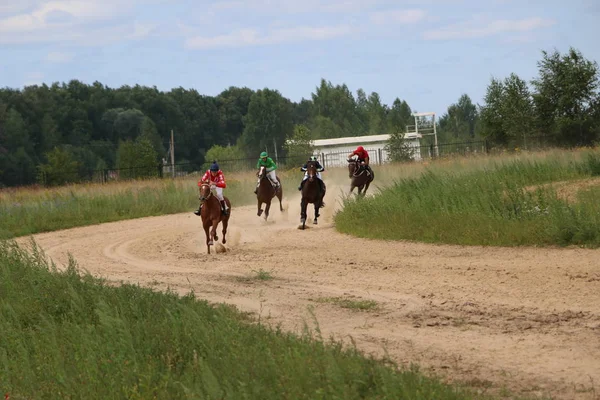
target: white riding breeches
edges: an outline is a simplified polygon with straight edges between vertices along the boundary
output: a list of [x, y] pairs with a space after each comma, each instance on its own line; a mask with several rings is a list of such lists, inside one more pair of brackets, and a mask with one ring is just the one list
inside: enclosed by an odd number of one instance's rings
[[[273, 183], [278, 184], [277, 178], [276, 175], [275, 170], [271, 170], [273, 171], [267, 172], [267, 176], [269, 180]], [[257, 180], [257, 187], [260, 183], [260, 176]]]
[[273, 183], [277, 183], [277, 179], [276, 175], [275, 170], [273, 170], [267, 173], [269, 177]]
[[[322, 180], [321, 172], [317, 172], [317, 178], [321, 180]], [[308, 179], [308, 174], [306, 171], [304, 175], [303, 181], [307, 179]]]
[[214, 189], [217, 197], [220, 200], [218, 201], [223, 201], [224, 199], [223, 192], [223, 188], [219, 187], [215, 187]]

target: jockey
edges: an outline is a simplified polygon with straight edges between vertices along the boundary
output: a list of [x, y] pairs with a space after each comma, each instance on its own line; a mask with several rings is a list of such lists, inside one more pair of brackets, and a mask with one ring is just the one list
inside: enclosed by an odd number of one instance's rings
[[370, 158], [368, 153], [364, 148], [363, 146], [358, 146], [348, 157], [348, 161], [352, 156], [357, 156], [357, 158], [360, 164], [360, 170], [365, 169], [367, 170], [367, 174], [370, 175], [371, 173], [371, 169], [369, 165]]
[[[325, 193], [326, 187], [325, 189], [325, 184], [322, 178], [321, 171], [322, 173], [325, 169], [319, 162], [316, 156], [311, 156], [309, 160], [316, 163], [317, 177], [321, 186], [321, 188]], [[307, 162], [301, 167], [301, 171], [305, 171], [304, 176], [302, 181], [298, 188], [298, 190], [302, 190], [304, 183], [308, 178], [307, 167]], [[322, 207], [326, 206], [325, 205], [323, 201], [321, 207]]]
[[[265, 151], [260, 154], [260, 156], [256, 167], [257, 169], [262, 166], [266, 167], [267, 176], [271, 183], [275, 187], [276, 191], [280, 185], [276, 175], [276, 171], [277, 167], [274, 161], [269, 157], [267, 152]], [[257, 184], [254, 193], [257, 194], [258, 188], [260, 184], [260, 177], [258, 177]]]
[[[226, 184], [223, 172], [220, 169], [216, 161], [213, 161], [212, 165], [209, 168], [198, 182], [199, 187], [204, 183], [211, 183], [211, 189], [214, 189], [217, 197], [221, 205], [221, 208], [224, 215], [228, 215], [228, 210], [223, 194], [223, 189], [226, 188]], [[194, 213], [199, 216], [200, 216], [202, 204]]]
[[[318, 160], [316, 156], [311, 156], [309, 160], [310, 161], [312, 161], [316, 163], [317, 173], [317, 178], [323, 182], [321, 173], [325, 170], [321, 165]], [[298, 186], [298, 190], [301, 190], [304, 183], [308, 178], [307, 169], [307, 163], [306, 163], [301, 167], [301, 171], [305, 172], [303, 179], [299, 187]]]

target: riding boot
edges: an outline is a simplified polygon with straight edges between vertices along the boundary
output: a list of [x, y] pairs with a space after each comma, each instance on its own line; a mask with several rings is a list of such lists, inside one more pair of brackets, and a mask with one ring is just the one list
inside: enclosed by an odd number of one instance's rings
[[224, 215], [228, 215], [228, 211], [227, 206], [224, 200], [222, 201], [220, 201], [221, 206], [222, 210], [222, 212]]
[[194, 211], [194, 214], [198, 216], [202, 215], [201, 214], [201, 210], [202, 206], [201, 204], [198, 209], [199, 210]]
[[259, 185], [259, 183], [258, 183], [255, 188], [254, 193], [255, 194], [257, 194], [258, 189]]

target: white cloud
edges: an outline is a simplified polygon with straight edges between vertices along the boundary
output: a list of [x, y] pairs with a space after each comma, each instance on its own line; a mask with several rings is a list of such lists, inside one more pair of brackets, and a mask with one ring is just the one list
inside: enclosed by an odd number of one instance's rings
[[130, 27], [130, 31], [123, 25], [111, 28], [94, 25], [90, 26], [90, 22], [102, 21], [109, 22], [115, 18], [129, 13], [137, 0], [53, 0], [51, 1], [37, 1], [29, 11], [3, 18], [0, 18], [0, 43], [19, 44], [25, 43], [66, 41], [86, 43], [90, 41], [98, 41], [100, 34], [110, 39], [114, 37], [113, 30], [129, 37], [140, 37], [150, 32], [148, 25], [136, 24]]
[[389, 4], [394, 4], [394, 0], [227, 0], [215, 3], [209, 8], [214, 11], [223, 10], [229, 11], [240, 10], [251, 10], [255, 12], [273, 14], [287, 13], [320, 12], [355, 12], [373, 8], [378, 5]]
[[494, 20], [488, 21], [480, 19], [474, 22], [454, 25], [437, 30], [429, 30], [424, 33], [423, 38], [427, 40], [441, 40], [454, 39], [477, 38], [485, 37], [505, 33], [528, 32], [554, 25], [555, 21], [538, 17], [515, 20]]
[[417, 23], [425, 19], [427, 15], [426, 10], [416, 9], [408, 9], [406, 10], [396, 10], [380, 11], [374, 12], [370, 14], [370, 22], [380, 25], [387, 24], [408, 24]]
[[73, 53], [65, 52], [51, 52], [47, 55], [46, 60], [52, 63], [66, 63], [70, 62], [74, 58], [74, 54]]
[[229, 34], [210, 37], [197, 36], [189, 38], [186, 42], [186, 48], [203, 49], [227, 47], [238, 47], [275, 44], [306, 40], [324, 40], [347, 35], [353, 32], [352, 27], [345, 25], [340, 26], [320, 27], [306, 27], [308, 26], [280, 29], [275, 29], [266, 34], [262, 35], [255, 29], [242, 29]]

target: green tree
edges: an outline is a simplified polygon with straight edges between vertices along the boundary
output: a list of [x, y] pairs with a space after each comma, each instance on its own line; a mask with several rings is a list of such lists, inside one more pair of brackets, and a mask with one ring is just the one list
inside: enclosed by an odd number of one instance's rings
[[290, 139], [289, 138], [284, 147], [287, 155], [287, 164], [295, 165], [307, 159], [313, 153], [314, 149], [312, 142], [311, 133], [308, 127], [304, 125], [296, 125], [294, 128], [294, 132]]
[[482, 121], [482, 135], [497, 143], [507, 143], [508, 139], [507, 131], [505, 131], [503, 122], [505, 117], [504, 114], [504, 87], [503, 82], [495, 78], [492, 78], [490, 84], [488, 85], [484, 99], [484, 104], [481, 108], [480, 113]]
[[318, 116], [314, 118], [313, 123], [312, 136], [316, 139], [323, 139], [332, 138], [343, 137], [344, 135], [342, 128], [335, 124], [334, 121], [327, 117], [322, 116]]
[[[230, 146], [213, 145], [206, 153], [205, 157], [206, 161], [203, 166], [203, 169], [208, 169], [210, 165], [213, 161], [217, 161], [219, 163], [222, 170], [233, 171], [238, 171], [246, 169], [248, 162], [246, 162], [244, 152], [238, 145]], [[255, 163], [254, 159], [251, 163]]]
[[[367, 133], [369, 128], [363, 121], [355, 99], [351, 92], [345, 84], [333, 86], [331, 82], [325, 81], [323, 78], [316, 90], [312, 95], [314, 118], [316, 124], [318, 116], [328, 118], [337, 128], [332, 130], [339, 132], [339, 136], [356, 136]], [[312, 125], [313, 131], [318, 130]]]
[[60, 132], [56, 123], [52, 117], [50, 113], [46, 113], [43, 118], [41, 122], [41, 131], [42, 135], [43, 147], [44, 151], [48, 151], [53, 149], [53, 148], [62, 144], [62, 136]]
[[388, 129], [390, 133], [402, 132], [406, 131], [408, 125], [412, 125], [411, 120], [411, 110], [406, 101], [402, 101], [398, 98], [396, 98], [393, 103], [388, 115], [387, 120]]
[[440, 131], [441, 129], [440, 136], [448, 140], [457, 139], [461, 140], [475, 137], [475, 128], [478, 117], [478, 112], [476, 107], [472, 102], [470, 98], [467, 94], [462, 94], [457, 103], [451, 104], [448, 108], [447, 112], [439, 118]]
[[505, 145], [517, 141], [527, 147], [527, 138], [535, 132], [535, 113], [532, 96], [526, 82], [513, 73], [502, 82], [496, 79], [492, 79], [485, 96], [485, 104], [480, 110], [482, 134], [496, 143]]
[[406, 139], [405, 141], [405, 133], [397, 130], [391, 133], [387, 143], [384, 147], [390, 159], [395, 162], [401, 162], [412, 161], [414, 156], [414, 149]]
[[117, 154], [117, 167], [119, 170], [119, 178], [124, 179], [128, 179], [150, 177], [158, 175], [158, 155], [154, 149], [151, 142], [146, 138], [140, 137], [134, 141], [130, 139], [120, 142]]
[[[216, 98], [219, 117], [220, 128], [223, 133], [224, 141], [226, 145], [234, 145], [243, 132], [244, 126], [243, 117], [247, 114], [250, 100], [254, 91], [246, 87], [241, 88], [232, 86], [220, 93]], [[210, 158], [207, 154], [206, 159]]]
[[537, 113], [537, 124], [541, 131], [551, 134], [559, 143], [572, 145], [577, 144], [583, 145], [590, 144], [600, 136], [594, 116], [594, 101], [599, 95], [598, 90], [600, 86], [597, 62], [588, 60], [577, 49], [571, 48], [566, 54], [562, 55], [557, 51], [550, 53], [542, 51], [542, 60], [538, 62], [539, 76], [531, 82], [536, 90], [533, 95], [533, 99]]
[[382, 134], [386, 133], [387, 123], [386, 119], [387, 115], [387, 107], [382, 104], [379, 94], [376, 92], [372, 92], [369, 97], [367, 101], [367, 107], [369, 126], [369, 134], [375, 135]]
[[293, 131], [292, 114], [292, 106], [290, 101], [282, 96], [278, 90], [262, 89], [253, 94], [250, 101], [247, 114], [244, 118], [245, 128], [243, 134], [240, 139], [243, 147], [249, 156], [256, 155], [266, 149], [271, 149], [281, 151], [286, 139], [291, 136]]
[[38, 181], [42, 184], [50, 186], [61, 185], [69, 183], [74, 183], [79, 181], [79, 173], [80, 163], [76, 160], [74, 156], [68, 149], [61, 147], [55, 147], [54, 149], [46, 153], [47, 162], [38, 166]]

